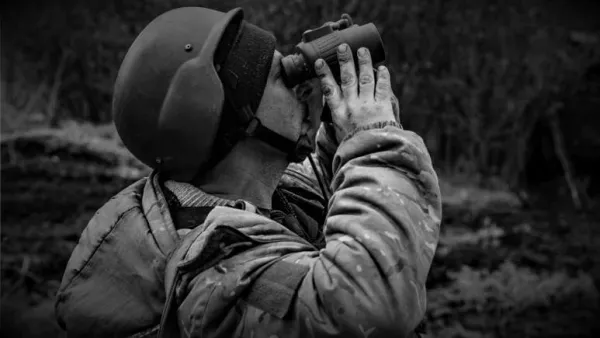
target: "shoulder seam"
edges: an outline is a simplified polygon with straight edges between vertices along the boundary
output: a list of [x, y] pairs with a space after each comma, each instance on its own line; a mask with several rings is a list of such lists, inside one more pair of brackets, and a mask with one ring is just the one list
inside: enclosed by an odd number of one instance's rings
[[88, 265], [91, 260], [94, 256], [97, 251], [104, 242], [105, 240], [113, 231], [118, 226], [125, 216], [126, 216], [132, 211], [139, 208], [139, 206], [133, 206], [121, 213], [110, 229], [110, 230], [105, 233], [102, 237], [100, 241], [94, 248], [90, 255], [85, 260], [82, 264], [81, 267], [58, 292], [59, 294], [63, 292], [74, 283], [77, 278], [80, 277], [81, 273]]

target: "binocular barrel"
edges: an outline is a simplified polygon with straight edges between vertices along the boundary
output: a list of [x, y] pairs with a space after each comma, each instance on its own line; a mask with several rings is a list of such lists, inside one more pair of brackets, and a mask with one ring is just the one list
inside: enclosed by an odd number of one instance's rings
[[[337, 50], [338, 46], [344, 43], [348, 44], [354, 54], [361, 46], [369, 49], [374, 66], [385, 61], [386, 58], [384, 46], [376, 26], [372, 23], [361, 26], [354, 25], [343, 30], [336, 31], [318, 38], [312, 41], [302, 42], [296, 46], [295, 53], [282, 58], [281, 62], [282, 66], [282, 74], [283, 80], [287, 87], [292, 88], [298, 84], [315, 77], [314, 62], [321, 57], [329, 66], [338, 84], [340, 79], [339, 63], [337, 57]], [[356, 56], [354, 64], [358, 67]]]

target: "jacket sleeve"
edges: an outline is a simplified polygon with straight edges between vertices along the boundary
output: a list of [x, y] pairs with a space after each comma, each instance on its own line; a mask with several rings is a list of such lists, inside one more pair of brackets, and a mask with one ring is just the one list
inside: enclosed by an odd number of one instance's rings
[[410, 131], [404, 131], [391, 122], [378, 124], [357, 131], [342, 141], [332, 163], [333, 172], [332, 187], [334, 191], [325, 225], [326, 247], [317, 254], [297, 253], [287, 259], [310, 266], [310, 270], [299, 287], [294, 314], [296, 328], [312, 336], [393, 337], [407, 337], [423, 318], [426, 310], [426, 293], [425, 284], [438, 242], [441, 213], [441, 201], [437, 177], [432, 167], [431, 159], [421, 138]]
[[[412, 132], [402, 130], [395, 121], [378, 123], [359, 129], [342, 141], [332, 161], [332, 187], [334, 191], [324, 226], [326, 241], [324, 248], [300, 247], [288, 239], [283, 238], [264, 248], [266, 257], [253, 252], [254, 258], [235, 256], [229, 262], [219, 281], [242, 285], [248, 280], [231, 271], [235, 266], [272, 260], [275, 251], [284, 262], [299, 265], [296, 270], [308, 270], [295, 286], [285, 316], [270, 315], [261, 308], [234, 302], [239, 292], [220, 291], [220, 299], [207, 289], [207, 283], [215, 283], [211, 278], [191, 275], [183, 279], [190, 281], [177, 297], [181, 300], [178, 310], [179, 325], [185, 336], [195, 336], [205, 333], [209, 336], [221, 336], [218, 329], [237, 325], [235, 336], [252, 337], [359, 337], [380, 338], [410, 336], [424, 316], [426, 309], [426, 281], [438, 241], [441, 213], [441, 203], [438, 182], [427, 150], [421, 138]], [[275, 279], [273, 292], [284, 294]], [[216, 310], [221, 307], [229, 308], [230, 313], [226, 315]], [[260, 225], [255, 231], [263, 233], [267, 227]], [[279, 279], [287, 279], [288, 275], [280, 275]]]

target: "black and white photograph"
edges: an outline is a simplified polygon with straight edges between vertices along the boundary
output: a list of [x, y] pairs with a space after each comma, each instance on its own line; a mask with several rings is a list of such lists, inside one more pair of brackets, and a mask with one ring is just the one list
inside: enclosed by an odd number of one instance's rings
[[571, 0], [10, 0], [1, 3], [0, 212], [0, 336], [4, 338], [354, 338], [523, 338], [600, 337], [600, 0]]

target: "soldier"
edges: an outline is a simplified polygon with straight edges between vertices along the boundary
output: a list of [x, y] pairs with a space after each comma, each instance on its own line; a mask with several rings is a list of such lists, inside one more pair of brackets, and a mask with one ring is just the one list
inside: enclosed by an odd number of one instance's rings
[[[119, 135], [131, 153], [155, 170], [115, 196], [97, 212], [83, 233], [69, 261], [56, 300], [57, 320], [70, 337], [411, 337], [426, 311], [426, 280], [438, 241], [441, 213], [439, 185], [427, 149], [419, 136], [402, 128], [388, 70], [382, 66], [374, 72], [368, 49], [353, 51], [344, 43], [338, 49], [342, 85], [337, 84], [328, 65], [321, 59], [314, 64], [318, 77], [289, 90], [282, 82], [280, 68], [281, 53], [275, 49], [275, 37], [243, 19], [241, 8], [225, 13], [198, 7], [174, 9], [156, 18], [137, 37], [125, 57], [116, 80], [113, 105], [114, 119]], [[319, 121], [324, 102], [331, 108], [332, 124]], [[355, 71], [354, 58], [358, 58], [359, 70]]]

